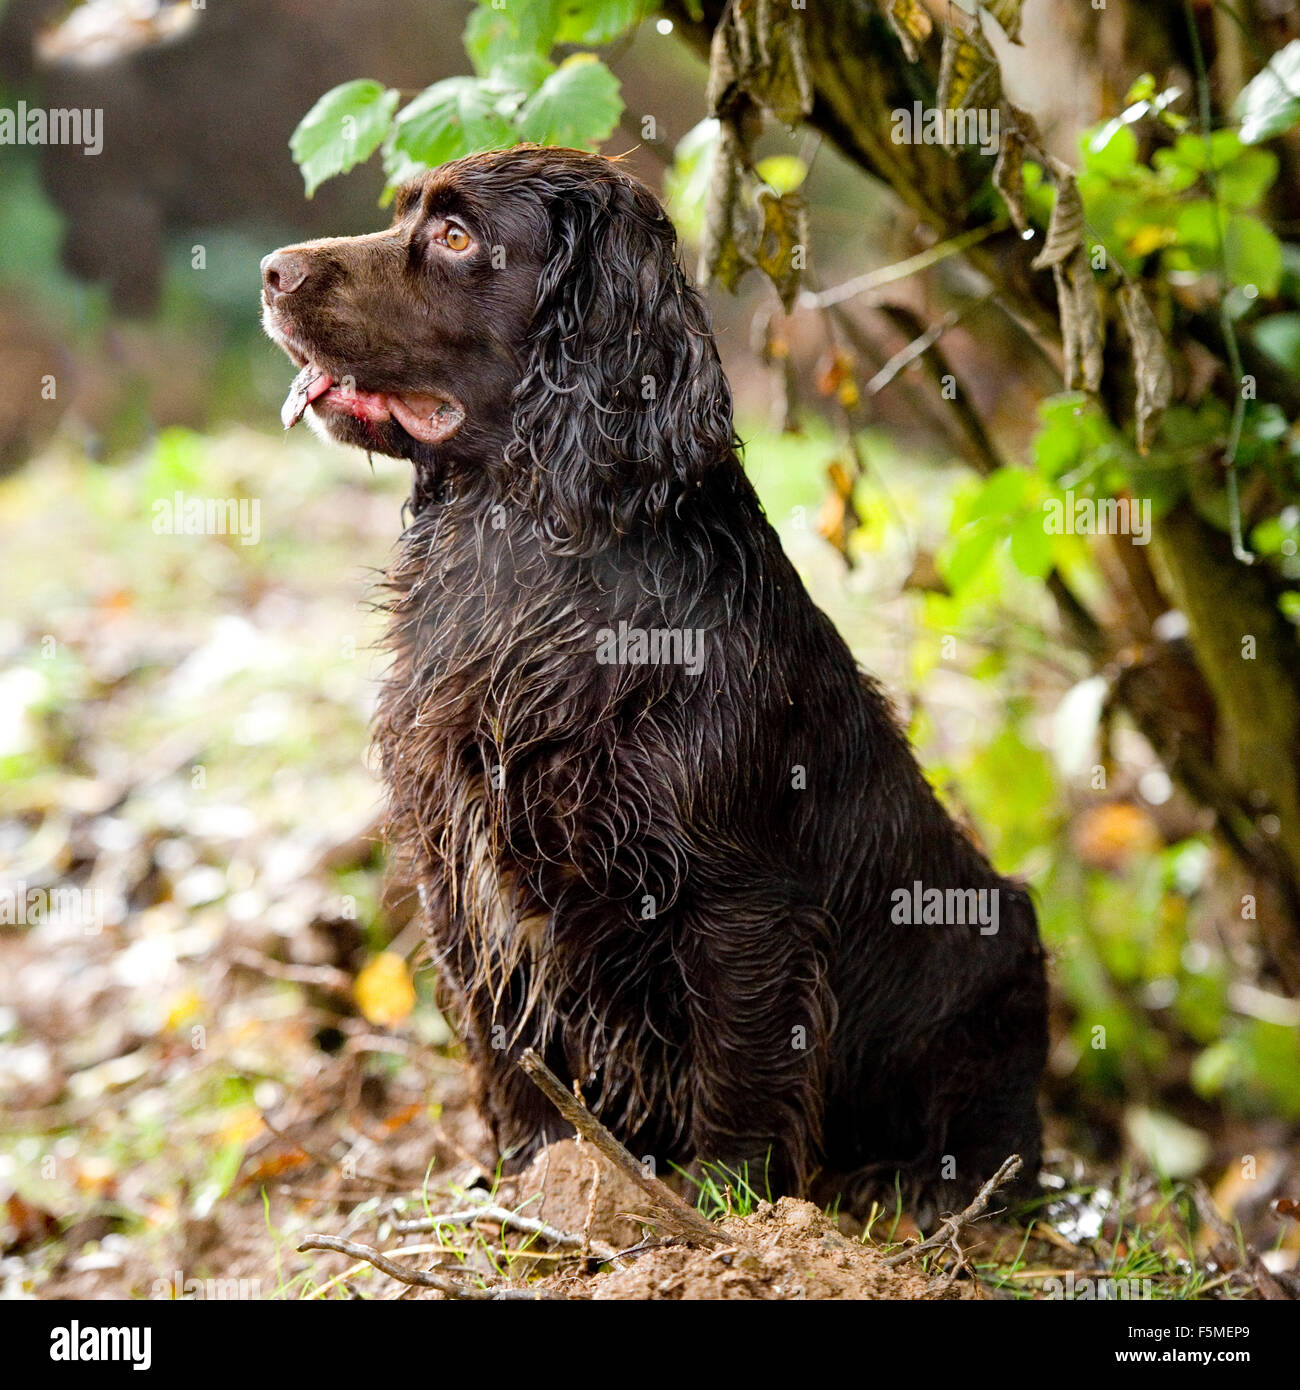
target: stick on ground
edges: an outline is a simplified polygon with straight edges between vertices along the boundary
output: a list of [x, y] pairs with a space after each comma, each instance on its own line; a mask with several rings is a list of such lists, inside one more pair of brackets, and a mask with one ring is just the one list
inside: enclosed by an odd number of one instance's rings
[[973, 1201], [961, 1213], [948, 1217], [935, 1234], [918, 1244], [885, 1258], [883, 1262], [886, 1266], [896, 1266], [937, 1249], [951, 1247], [956, 1249], [955, 1242], [962, 1229], [982, 1216], [994, 1192], [1004, 1183], [1013, 1179], [1020, 1171], [1023, 1161], [1020, 1155], [1011, 1155], [1002, 1164], [997, 1171], [980, 1189]]
[[395, 1220], [392, 1227], [399, 1235], [436, 1231], [441, 1225], [467, 1225], [482, 1221], [492, 1222], [526, 1234], [535, 1235], [558, 1249], [575, 1250], [589, 1250], [600, 1259], [614, 1258], [617, 1253], [612, 1247], [598, 1242], [587, 1241], [583, 1235], [561, 1230], [542, 1221], [510, 1210], [497, 1204], [477, 1203], [467, 1209], [409, 1220]]
[[747, 1247], [715, 1226], [657, 1178], [647, 1176], [642, 1165], [569, 1091], [530, 1047], [519, 1058], [520, 1067], [578, 1133], [643, 1192], [650, 1201], [653, 1220], [671, 1234], [708, 1248]]
[[437, 1272], [415, 1270], [391, 1260], [379, 1251], [353, 1242], [319, 1234], [310, 1234], [297, 1247], [298, 1251], [325, 1250], [343, 1254], [368, 1263], [390, 1277], [404, 1284], [436, 1289], [452, 1300], [479, 1301], [501, 1301], [559, 1299], [563, 1296], [542, 1289], [506, 1287], [485, 1288], [463, 1282]]

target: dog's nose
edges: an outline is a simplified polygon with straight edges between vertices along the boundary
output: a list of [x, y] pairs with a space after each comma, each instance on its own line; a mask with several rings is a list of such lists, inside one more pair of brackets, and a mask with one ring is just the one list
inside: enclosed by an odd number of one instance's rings
[[301, 286], [308, 276], [308, 262], [306, 256], [292, 251], [276, 251], [266, 256], [261, 263], [263, 283], [263, 298], [273, 307], [282, 296], [290, 295]]

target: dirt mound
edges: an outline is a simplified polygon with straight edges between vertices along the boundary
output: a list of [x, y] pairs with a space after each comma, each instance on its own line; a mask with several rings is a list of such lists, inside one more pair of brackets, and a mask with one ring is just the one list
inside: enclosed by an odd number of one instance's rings
[[513, 1183], [514, 1208], [561, 1230], [586, 1237], [592, 1243], [622, 1250], [642, 1243], [647, 1228], [631, 1214], [643, 1211], [648, 1203], [638, 1188], [591, 1149], [572, 1139], [550, 1144]]
[[829, 1299], [937, 1299], [971, 1297], [973, 1285], [928, 1278], [915, 1269], [890, 1269], [876, 1250], [846, 1236], [812, 1203], [784, 1197], [774, 1205], [762, 1202], [751, 1216], [723, 1221], [723, 1229], [745, 1243], [751, 1251], [709, 1251], [682, 1246], [651, 1249], [628, 1266], [595, 1276], [587, 1285], [588, 1296], [597, 1299], [766, 1299], [770, 1300]]
[[635, 1214], [646, 1209], [645, 1196], [586, 1147], [569, 1140], [549, 1147], [517, 1181], [515, 1197], [527, 1203], [521, 1210], [569, 1233], [584, 1235], [594, 1244], [633, 1252], [595, 1271], [570, 1268], [541, 1282], [570, 1298], [608, 1300], [772, 1299], [943, 1299], [975, 1296], [972, 1284], [929, 1278], [913, 1268], [888, 1268], [875, 1248], [847, 1236], [812, 1203], [789, 1198], [760, 1203], [751, 1215], [723, 1220], [720, 1227], [746, 1246], [722, 1251], [668, 1243], [632, 1250], [653, 1233]]

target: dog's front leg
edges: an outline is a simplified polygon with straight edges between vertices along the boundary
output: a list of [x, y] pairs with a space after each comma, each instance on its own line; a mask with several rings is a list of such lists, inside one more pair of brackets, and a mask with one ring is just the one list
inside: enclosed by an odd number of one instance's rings
[[835, 1008], [828, 984], [830, 933], [824, 914], [815, 909], [767, 898], [739, 898], [729, 893], [713, 910], [693, 912], [678, 959], [684, 966], [691, 1034], [691, 1139], [696, 1161], [747, 1171], [749, 1184], [761, 1196], [805, 1191], [820, 1161], [827, 1058]]

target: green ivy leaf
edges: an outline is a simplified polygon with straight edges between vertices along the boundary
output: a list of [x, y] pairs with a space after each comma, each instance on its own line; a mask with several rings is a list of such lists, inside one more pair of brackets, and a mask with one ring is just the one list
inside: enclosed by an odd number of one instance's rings
[[504, 55], [494, 63], [487, 80], [489, 85], [518, 93], [520, 101], [538, 89], [549, 75], [555, 71], [555, 65], [535, 53], [521, 52]]
[[1022, 469], [1015, 467], [1003, 467], [992, 473], [981, 485], [970, 501], [965, 516], [968, 521], [990, 518], [1003, 519], [1023, 509], [1030, 481], [1029, 474]]
[[368, 158], [378, 147], [388, 133], [399, 94], [375, 80], [358, 79], [333, 88], [319, 99], [298, 125], [290, 139], [291, 152], [303, 175], [308, 198], [328, 178], [347, 171]]
[[391, 166], [404, 165], [408, 171], [416, 166], [431, 168], [471, 153], [508, 146], [515, 140], [509, 121], [497, 110], [503, 91], [477, 78], [461, 76], [443, 80], [427, 88], [397, 115], [393, 129]]
[[1159, 169], [1177, 165], [1201, 173], [1211, 170], [1219, 171], [1241, 156], [1243, 142], [1235, 130], [1224, 128], [1212, 132], [1208, 140], [1203, 134], [1190, 132], [1180, 136], [1173, 145], [1156, 151], [1152, 158], [1153, 165]]
[[1282, 134], [1300, 121], [1300, 40], [1295, 40], [1273, 55], [1265, 68], [1243, 88], [1234, 105], [1234, 115], [1241, 121], [1240, 138], [1246, 144], [1256, 144]]
[[607, 43], [636, 25], [652, 7], [650, 0], [557, 0], [559, 23], [556, 42], [595, 45]]
[[592, 148], [607, 138], [614, 128], [623, 109], [618, 81], [605, 65], [591, 54], [577, 54], [565, 60], [524, 104], [516, 118], [517, 138], [542, 144]]
[[515, 3], [501, 9], [492, 8], [489, 0], [480, 0], [480, 5], [469, 15], [463, 35], [464, 47], [479, 76], [494, 74], [503, 62], [521, 54], [545, 60], [555, 42], [558, 19], [554, 0], [531, 0], [527, 3]]

